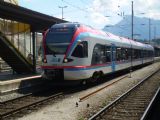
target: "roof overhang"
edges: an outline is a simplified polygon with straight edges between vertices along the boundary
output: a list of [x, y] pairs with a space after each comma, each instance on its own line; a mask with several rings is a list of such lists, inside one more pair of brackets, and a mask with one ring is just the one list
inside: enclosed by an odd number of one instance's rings
[[0, 18], [16, 21], [28, 24], [30, 24], [33, 32], [34, 31], [40, 32], [44, 30], [54, 24], [59, 23], [67, 22], [67, 21], [54, 17], [40, 13], [26, 8], [20, 6], [14, 5], [13, 4], [1, 1], [0, 2]]

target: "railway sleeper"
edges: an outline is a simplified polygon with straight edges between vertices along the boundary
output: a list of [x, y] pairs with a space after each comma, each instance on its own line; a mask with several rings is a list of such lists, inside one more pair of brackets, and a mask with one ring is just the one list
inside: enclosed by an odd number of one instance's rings
[[[151, 100], [146, 101], [142, 100], [130, 101], [132, 100], [123, 100], [125, 101], [121, 101], [125, 104], [126, 103], [131, 104], [145, 104], [149, 102]], [[137, 103], [137, 102], [138, 102], [139, 103]]]
[[140, 107], [134, 107], [122, 106], [118, 106], [117, 109], [121, 109], [132, 110], [144, 110], [144, 107], [138, 106]]
[[143, 115], [143, 112], [141, 111], [135, 111], [137, 112], [133, 111], [124, 111], [126, 112], [122, 111], [113, 111], [103, 116], [110, 116], [108, 115], [115, 117], [113, 116], [118, 116], [122, 119], [124, 117], [136, 117], [134, 118], [139, 117]]

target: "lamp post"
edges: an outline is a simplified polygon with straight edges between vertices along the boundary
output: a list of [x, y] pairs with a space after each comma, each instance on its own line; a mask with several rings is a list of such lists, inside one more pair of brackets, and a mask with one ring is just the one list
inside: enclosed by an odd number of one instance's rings
[[63, 16], [63, 9], [68, 7], [66, 6], [60, 6], [58, 7], [62, 9], [62, 19], [64, 19]]

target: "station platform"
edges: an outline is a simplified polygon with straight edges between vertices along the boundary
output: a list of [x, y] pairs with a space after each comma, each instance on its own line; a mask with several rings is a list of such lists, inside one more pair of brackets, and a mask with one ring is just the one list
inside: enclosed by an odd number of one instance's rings
[[42, 84], [43, 80], [41, 78], [41, 74], [32, 74], [20, 75], [8, 73], [0, 73], [0, 95], [3, 95], [11, 92], [16, 91], [20, 89], [22, 89], [33, 86], [40, 84]]

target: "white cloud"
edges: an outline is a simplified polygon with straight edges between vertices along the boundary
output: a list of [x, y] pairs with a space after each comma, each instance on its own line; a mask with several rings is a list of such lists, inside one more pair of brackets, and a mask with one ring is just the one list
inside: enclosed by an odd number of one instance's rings
[[[132, 0], [93, 0], [93, 1], [89, 7], [90, 19], [92, 19], [95, 24], [104, 24], [102, 25], [111, 24], [115, 23], [114, 24], [120, 20], [120, 19], [117, 14], [123, 12], [126, 14], [124, 15], [130, 15], [131, 13], [131, 2]], [[159, 0], [133, 0], [134, 3], [134, 15], [137, 16], [148, 17], [153, 18], [160, 19], [160, 5]], [[107, 18], [105, 17], [106, 15], [111, 17]], [[146, 13], [144, 15], [140, 14], [142, 13]]]
[[100, 13], [99, 12], [95, 12], [90, 15], [91, 19], [95, 22], [93, 23], [100, 24], [104, 24], [110, 21], [109, 20], [109, 19]]
[[136, 15], [140, 16], [139, 13], [145, 13], [145, 15], [143, 16], [147, 17], [151, 17], [152, 18], [153, 16], [153, 19], [155, 14], [158, 18], [160, 18], [160, 14], [159, 13], [159, 17], [157, 16], [158, 14], [157, 13], [159, 12], [160, 8], [159, 0], [135, 0], [134, 7], [135, 5], [135, 10], [138, 14]]
[[[107, 24], [114, 24], [120, 20], [120, 17], [119, 19], [117, 15], [119, 12], [120, 14], [120, 8], [117, 6], [119, 6], [119, 2], [118, 1], [120, 0], [94, 0], [90, 6], [89, 5], [90, 18], [93, 22], [94, 24], [99, 25], [103, 25], [103, 26]], [[124, 4], [122, 5], [126, 5], [126, 2], [120, 2]], [[114, 20], [115, 15], [117, 18], [115, 19]], [[128, 1], [126, 0], [121, 0], [124, 1]], [[108, 17], [105, 16], [110, 16]]]

